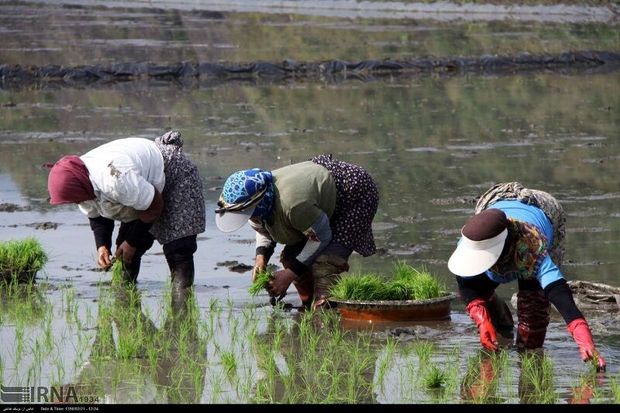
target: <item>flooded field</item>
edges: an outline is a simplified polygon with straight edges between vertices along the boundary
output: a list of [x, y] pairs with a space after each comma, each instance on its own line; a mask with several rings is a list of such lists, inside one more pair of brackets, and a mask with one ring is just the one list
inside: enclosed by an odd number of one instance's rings
[[[537, 71], [510, 75], [460, 74], [409, 75], [319, 82], [304, 80], [273, 82], [258, 78], [201, 85], [141, 80], [75, 87], [47, 84], [0, 88], [0, 241], [36, 236], [50, 257], [33, 291], [3, 291], [0, 303], [0, 382], [5, 386], [63, 386], [110, 403], [303, 403], [620, 402], [620, 313], [585, 310], [597, 345], [607, 360], [608, 372], [596, 374], [582, 361], [560, 315], [553, 312], [543, 354], [522, 356], [510, 344], [494, 358], [480, 353], [476, 328], [458, 302], [453, 303], [450, 321], [375, 326], [373, 330], [340, 323], [333, 313], [313, 315], [271, 308], [267, 295], [249, 296], [250, 272], [237, 264], [253, 265], [255, 236], [249, 226], [231, 235], [216, 230], [212, 212], [226, 176], [237, 170], [253, 167], [273, 169], [323, 153], [364, 166], [378, 182], [381, 200], [373, 228], [379, 253], [369, 258], [351, 257], [351, 272], [389, 273], [398, 259], [431, 270], [454, 292], [457, 285], [446, 264], [466, 217], [473, 212], [474, 198], [496, 182], [513, 181], [554, 194], [568, 213], [564, 274], [568, 278], [620, 285], [617, 268], [620, 263], [620, 72], [616, 70]], [[65, 7], [20, 3], [0, 5], [0, 64], [90, 64], [103, 62], [256, 61], [343, 59], [556, 52], [591, 49], [619, 51], [618, 25], [606, 21], [567, 24], [501, 21], [448, 24], [430, 20], [340, 18], [286, 14]], [[207, 229], [197, 240], [195, 291], [187, 310], [172, 316], [168, 268], [159, 244], [145, 254], [136, 292], [110, 286], [110, 274], [97, 271], [93, 238], [86, 218], [74, 207], [51, 207], [47, 202], [47, 171], [42, 165], [66, 154], [80, 154], [107, 141], [130, 136], [153, 138], [172, 128], [182, 131], [186, 152], [199, 165], [206, 193]], [[517, 285], [499, 287], [499, 296], [509, 301]], [[301, 303], [292, 287], [284, 301], [297, 306]]]

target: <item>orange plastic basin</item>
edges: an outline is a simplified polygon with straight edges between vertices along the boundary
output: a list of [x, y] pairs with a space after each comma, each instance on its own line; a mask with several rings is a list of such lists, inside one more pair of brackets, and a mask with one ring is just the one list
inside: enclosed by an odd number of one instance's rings
[[417, 321], [440, 320], [446, 319], [450, 317], [451, 305], [451, 301], [456, 298], [456, 294], [447, 292], [444, 296], [436, 298], [424, 300], [402, 300], [368, 301], [340, 300], [332, 299], [329, 300], [332, 306], [336, 307], [344, 319], [370, 322], [377, 321]]

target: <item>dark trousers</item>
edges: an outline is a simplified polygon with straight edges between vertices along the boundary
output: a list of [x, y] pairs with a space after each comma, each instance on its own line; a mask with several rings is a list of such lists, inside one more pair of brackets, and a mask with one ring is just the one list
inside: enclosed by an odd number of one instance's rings
[[[315, 259], [305, 274], [300, 274], [302, 278], [293, 283], [297, 290], [304, 307], [309, 308], [315, 300], [315, 306], [325, 303], [331, 286], [336, 283], [341, 273], [348, 271], [349, 267], [348, 263], [348, 259], [352, 252], [350, 249], [339, 243], [332, 241]], [[284, 247], [280, 257], [280, 261], [285, 268], [290, 268], [291, 263], [304, 248], [306, 241], [293, 245], [287, 245]]]
[[[192, 235], [175, 240], [163, 245], [163, 251], [172, 275], [173, 286], [182, 287], [188, 287], [193, 284], [194, 270], [193, 255], [197, 249], [196, 235]], [[134, 246], [136, 250], [134, 257], [131, 263], [125, 265], [125, 277], [128, 281], [135, 282], [140, 269], [142, 256], [151, 248], [154, 242], [154, 237], [147, 231]], [[126, 240], [126, 234], [132, 229], [132, 222], [127, 223], [121, 223], [116, 242], [117, 247]]]

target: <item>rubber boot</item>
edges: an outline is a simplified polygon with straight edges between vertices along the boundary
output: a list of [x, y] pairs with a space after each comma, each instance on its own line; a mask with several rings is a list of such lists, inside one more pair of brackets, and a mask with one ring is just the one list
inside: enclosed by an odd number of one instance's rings
[[[301, 279], [293, 282], [301, 301], [303, 309], [310, 309], [312, 304], [314, 288], [314, 281], [311, 269], [300, 275]], [[284, 268], [291, 268], [293, 261], [303, 245], [288, 246], [284, 248], [280, 256], [280, 262]], [[271, 303], [274, 306], [282, 297], [278, 299], [272, 296]]]
[[497, 332], [501, 334], [504, 338], [512, 340], [513, 336], [514, 323], [512, 315], [508, 306], [505, 301], [499, 298], [495, 292], [493, 293], [486, 302], [487, 309], [491, 317], [491, 320]]
[[533, 349], [542, 347], [545, 339], [547, 327], [550, 320], [549, 312], [550, 306], [549, 301], [545, 298], [543, 290], [522, 290], [517, 293], [517, 305], [518, 323], [516, 344], [519, 349]]
[[191, 287], [173, 289], [175, 288], [173, 287], [171, 298], [171, 307], [175, 315], [170, 318], [175, 320], [182, 319], [186, 316], [188, 308], [188, 302], [191, 296], [193, 291]]
[[304, 275], [300, 281], [294, 281], [293, 283], [298, 292], [300, 298], [302, 303], [302, 307], [306, 309], [311, 309], [312, 301], [314, 297], [314, 278], [311, 272]]
[[[132, 262], [129, 264], [124, 263], [123, 270], [123, 280], [128, 283], [136, 283], [140, 269], [142, 256], [151, 248], [154, 242], [154, 238], [150, 233], [146, 233], [139, 239], [137, 244], [133, 245], [136, 249]], [[120, 246], [126, 239], [127, 232], [132, 230], [134, 222], [130, 222], [128, 223], [121, 223], [116, 241], [116, 247]]]
[[185, 306], [186, 301], [194, 281], [194, 265], [193, 258], [175, 263], [171, 269], [172, 285], [172, 306], [175, 311], [182, 311]]
[[314, 299], [312, 307], [314, 309], [321, 307], [328, 307], [328, 299], [330, 287], [338, 281], [340, 274], [349, 270], [348, 260], [336, 255], [319, 255], [312, 265], [312, 273], [314, 280]]

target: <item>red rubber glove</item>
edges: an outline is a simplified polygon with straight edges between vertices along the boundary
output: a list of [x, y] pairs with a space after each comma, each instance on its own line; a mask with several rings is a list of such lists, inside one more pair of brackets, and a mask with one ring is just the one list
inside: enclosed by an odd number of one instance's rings
[[485, 301], [479, 298], [476, 298], [467, 305], [466, 309], [469, 315], [478, 327], [482, 346], [488, 350], [494, 351], [498, 349], [498, 344], [495, 329], [493, 325], [489, 314], [485, 306]]
[[583, 318], [578, 318], [569, 323], [567, 326], [569, 332], [578, 346], [583, 361], [595, 360], [597, 364], [597, 371], [605, 371], [606, 367], [606, 363], [603, 357], [599, 353], [595, 347], [593, 341], [590, 329], [585, 319]]

